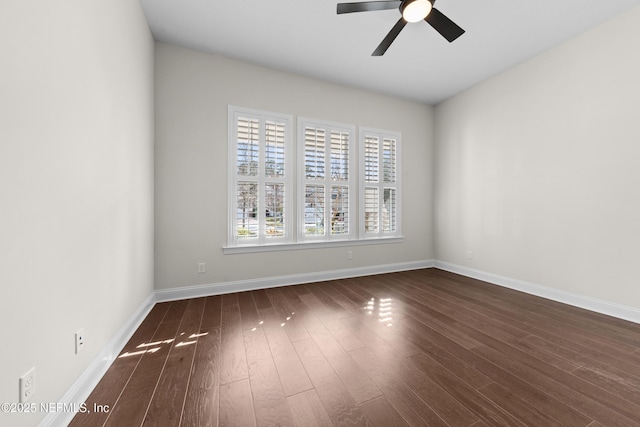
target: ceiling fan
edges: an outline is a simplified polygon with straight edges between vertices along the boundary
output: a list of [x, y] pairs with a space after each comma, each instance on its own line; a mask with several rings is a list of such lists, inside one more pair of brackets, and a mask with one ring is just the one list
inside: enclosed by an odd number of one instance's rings
[[392, 0], [390, 1], [369, 1], [353, 3], [338, 3], [337, 8], [337, 14], [384, 10], [398, 8], [402, 16], [376, 49], [375, 49], [371, 56], [382, 56], [386, 51], [407, 23], [412, 23], [424, 20], [428, 23], [448, 41], [452, 42], [466, 32], [441, 12], [433, 7], [435, 0]]

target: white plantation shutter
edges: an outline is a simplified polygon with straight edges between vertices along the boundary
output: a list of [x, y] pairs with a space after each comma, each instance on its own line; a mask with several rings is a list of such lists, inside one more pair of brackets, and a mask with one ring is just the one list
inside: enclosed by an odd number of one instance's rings
[[361, 223], [360, 229], [362, 237], [392, 237], [400, 235], [399, 213], [400, 209], [399, 196], [400, 185], [398, 172], [400, 133], [394, 132], [361, 128], [360, 133], [361, 171], [362, 169], [360, 195], [361, 205], [360, 213]]
[[286, 242], [294, 241], [290, 221], [290, 202], [287, 197], [292, 192], [291, 143], [291, 116], [230, 107], [229, 112], [229, 148], [230, 180], [233, 193], [229, 199], [229, 242], [230, 246]]
[[354, 237], [353, 217], [350, 210], [351, 203], [350, 198], [355, 187], [351, 173], [354, 161], [354, 130], [353, 126], [300, 118], [298, 134], [299, 138], [298, 146], [299, 154], [299, 186], [298, 217], [299, 241], [322, 241], [350, 239]]

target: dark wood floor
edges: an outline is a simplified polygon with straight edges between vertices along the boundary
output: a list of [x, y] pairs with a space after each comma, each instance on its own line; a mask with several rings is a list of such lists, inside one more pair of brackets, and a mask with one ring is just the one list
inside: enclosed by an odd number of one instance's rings
[[157, 304], [86, 402], [109, 406], [109, 413], [77, 414], [71, 426], [286, 426], [345, 425], [400, 426], [640, 426], [640, 325], [571, 307], [434, 269], [429, 269]]

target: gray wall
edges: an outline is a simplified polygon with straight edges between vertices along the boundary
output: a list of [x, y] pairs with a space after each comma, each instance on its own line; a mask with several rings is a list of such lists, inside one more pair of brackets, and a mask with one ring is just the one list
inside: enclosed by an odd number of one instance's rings
[[[0, 286], [0, 329], [3, 341], [0, 356], [0, 402], [18, 402], [18, 377], [35, 365], [38, 389], [33, 402], [57, 402], [153, 290], [153, 41], [138, 2], [126, 0], [93, 1], [79, 0], [49, 2], [28, 0], [3, 0], [0, 13]], [[0, 426], [35, 426], [44, 415], [0, 414]], [[82, 327], [87, 333], [84, 352], [74, 355], [74, 333]]]
[[[328, 271], [385, 264], [427, 260], [433, 258], [432, 215], [432, 187], [433, 107], [326, 83], [158, 42], [156, 46], [156, 105], [155, 282], [158, 289], [225, 282], [286, 275]], [[227, 242], [227, 109], [229, 104], [252, 108], [391, 130], [402, 131], [403, 234], [407, 237], [403, 243], [365, 246], [265, 253], [223, 255], [222, 248]], [[207, 262], [207, 274], [196, 274], [196, 262]], [[353, 260], [347, 261], [347, 250], [353, 250]]]
[[[638, 268], [640, 225], [640, 52], [640, 8], [636, 8], [560, 46], [544, 53], [441, 104], [436, 108], [435, 207], [437, 259], [455, 264], [640, 309], [640, 272]], [[467, 250], [473, 251], [473, 260], [466, 259]]]

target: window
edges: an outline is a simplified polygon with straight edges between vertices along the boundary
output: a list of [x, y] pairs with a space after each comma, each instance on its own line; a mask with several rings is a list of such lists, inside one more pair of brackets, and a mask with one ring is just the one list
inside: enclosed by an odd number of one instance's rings
[[342, 245], [367, 244], [365, 240], [400, 237], [400, 185], [399, 181], [400, 149], [400, 133], [361, 128], [358, 142], [355, 138], [355, 126], [298, 117], [297, 140], [293, 132], [293, 116], [229, 106], [228, 241], [225, 253], [289, 249], [306, 244]]
[[294, 173], [291, 162], [291, 116], [268, 113], [230, 107], [229, 112], [230, 148], [229, 152], [230, 178], [230, 210], [229, 241], [231, 245], [283, 243], [293, 241], [291, 220], [292, 186], [291, 179]]
[[354, 148], [354, 137], [355, 131], [353, 126], [317, 121], [299, 117], [298, 138], [299, 191], [298, 204], [299, 241], [324, 241], [349, 239], [355, 237], [355, 213], [351, 208], [355, 185]]
[[360, 160], [362, 172], [360, 190], [360, 234], [363, 238], [400, 236], [399, 212], [400, 206], [400, 187], [398, 169], [400, 161], [399, 149], [400, 133], [361, 128], [359, 137], [360, 143]]

